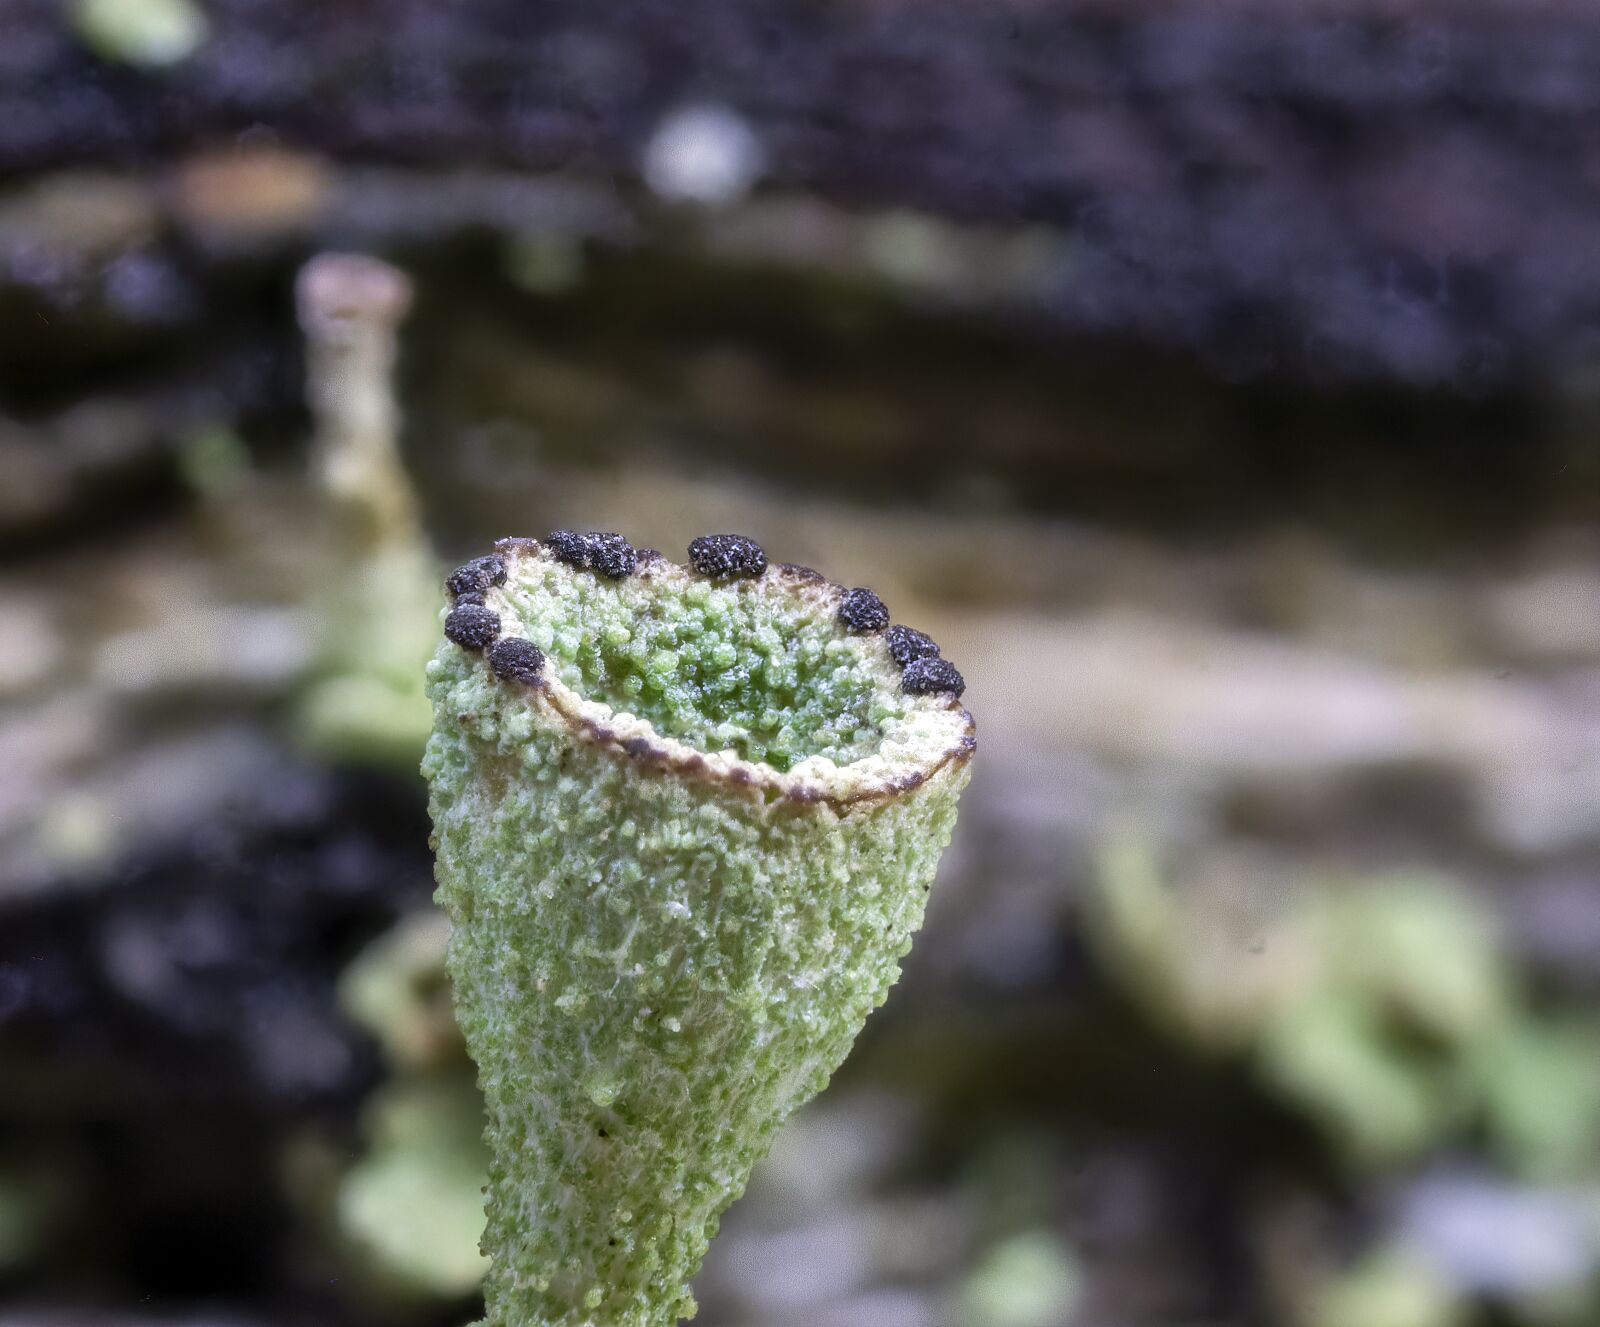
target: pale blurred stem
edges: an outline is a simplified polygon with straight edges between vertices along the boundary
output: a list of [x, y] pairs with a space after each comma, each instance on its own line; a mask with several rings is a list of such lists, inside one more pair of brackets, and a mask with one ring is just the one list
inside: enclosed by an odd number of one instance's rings
[[328, 502], [338, 538], [347, 554], [367, 557], [384, 549], [413, 543], [420, 537], [420, 524], [410, 483], [398, 456], [399, 413], [392, 384], [398, 329], [411, 304], [409, 278], [391, 266], [368, 256], [330, 253], [314, 257], [299, 273], [296, 291], [299, 321], [307, 342], [307, 398], [315, 419], [315, 465], [319, 484]]

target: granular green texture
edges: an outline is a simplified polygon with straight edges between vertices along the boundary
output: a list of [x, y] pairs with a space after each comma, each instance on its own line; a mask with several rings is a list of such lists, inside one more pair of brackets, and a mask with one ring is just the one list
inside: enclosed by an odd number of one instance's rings
[[861, 661], [872, 652], [847, 637], [830, 617], [817, 618], [815, 593], [773, 593], [772, 586], [785, 584], [781, 575], [720, 585], [663, 565], [619, 583], [578, 573], [553, 560], [523, 560], [523, 574], [505, 588], [509, 633], [524, 635], [545, 651], [562, 683], [590, 699], [638, 715], [662, 733], [703, 751], [733, 750], [748, 761], [764, 761], [782, 772], [808, 754], [846, 763], [871, 753], [886, 722], [905, 718], [909, 700]]
[[427, 755], [440, 900], [454, 923], [449, 958], [463, 1031], [479, 1068], [489, 1121], [487, 1322], [494, 1327], [665, 1327], [695, 1310], [688, 1286], [721, 1217], [789, 1112], [822, 1088], [896, 978], [951, 830], [973, 747], [972, 718], [949, 696], [907, 696], [881, 634], [850, 636], [838, 618], [842, 589], [780, 568], [720, 584], [656, 558], [619, 582], [559, 563], [531, 540], [503, 544], [509, 578], [484, 594], [507, 636], [535, 641], [548, 658], [531, 684], [495, 678], [480, 654], [446, 641], [428, 670], [436, 722]]

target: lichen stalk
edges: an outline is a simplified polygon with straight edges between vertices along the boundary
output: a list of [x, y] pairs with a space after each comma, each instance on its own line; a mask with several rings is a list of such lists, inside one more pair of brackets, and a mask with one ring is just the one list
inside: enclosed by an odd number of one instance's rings
[[449, 960], [465, 1036], [481, 1073], [493, 1159], [487, 1195], [487, 1322], [494, 1327], [664, 1327], [695, 1311], [689, 1284], [724, 1211], [788, 1114], [825, 1085], [899, 973], [954, 821], [976, 739], [957, 673], [937, 692], [908, 688], [880, 630], [852, 625], [844, 590], [803, 569], [769, 566], [754, 541], [697, 544], [688, 569], [609, 537], [560, 532], [545, 541], [508, 541], [452, 578], [446, 641], [428, 670], [436, 723], [426, 758], [441, 903], [453, 921]]
[[415, 498], [398, 453], [399, 412], [392, 385], [399, 327], [411, 305], [411, 281], [395, 267], [363, 254], [324, 253], [302, 267], [296, 286], [297, 313], [306, 342], [307, 397], [315, 419], [314, 462], [321, 490], [334, 505], [351, 554], [370, 555], [380, 549], [413, 543], [421, 530]]
[[317, 667], [296, 707], [296, 729], [303, 740], [327, 758], [362, 763], [413, 764], [430, 728], [430, 709], [421, 688], [421, 671], [434, 646], [439, 592], [434, 556], [424, 537], [417, 501], [398, 451], [400, 416], [393, 380], [399, 327], [411, 303], [411, 285], [404, 273], [374, 257], [329, 252], [312, 258], [301, 270], [296, 285], [297, 309], [306, 341], [306, 395], [315, 423], [313, 454], [318, 518], [313, 531], [325, 539], [333, 574], [315, 591]]

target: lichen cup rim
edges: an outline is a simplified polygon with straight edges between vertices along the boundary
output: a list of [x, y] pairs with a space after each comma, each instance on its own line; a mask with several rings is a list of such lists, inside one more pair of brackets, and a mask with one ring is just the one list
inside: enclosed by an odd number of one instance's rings
[[[786, 770], [727, 751], [708, 752], [659, 730], [649, 719], [584, 695], [544, 668], [532, 677], [511, 679], [498, 676], [481, 660], [496, 686], [537, 696], [574, 737], [688, 782], [719, 786], [771, 804], [799, 807], [825, 805], [842, 815], [857, 807], [892, 801], [918, 789], [946, 769], [964, 764], [976, 750], [976, 722], [957, 697], [946, 693], [906, 696], [913, 739], [898, 754], [884, 755], [882, 746], [844, 765], [811, 755]], [[736, 592], [786, 595], [836, 614], [847, 590], [811, 569], [788, 564], [769, 564], [760, 574], [715, 583]], [[894, 686], [900, 668], [890, 654], [883, 631], [851, 635], [867, 649], [877, 685]], [[687, 585], [708, 578], [655, 553], [640, 560], [633, 576]], [[509, 537], [495, 542], [493, 554], [503, 559], [542, 558], [562, 567], [561, 560], [548, 554], [545, 540]], [[484, 587], [482, 602], [506, 624], [518, 623], [516, 611], [507, 601], [504, 584]], [[513, 625], [499, 639], [523, 639]], [[594, 574], [564, 566], [573, 575]]]

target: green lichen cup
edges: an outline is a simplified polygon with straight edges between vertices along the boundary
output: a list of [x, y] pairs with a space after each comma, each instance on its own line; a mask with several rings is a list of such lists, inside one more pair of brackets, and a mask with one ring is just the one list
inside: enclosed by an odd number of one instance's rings
[[689, 568], [631, 548], [620, 537], [558, 533], [543, 541], [511, 540], [451, 576], [447, 638], [427, 671], [435, 719], [426, 757], [440, 902], [452, 920], [449, 962], [462, 1029], [479, 1070], [493, 1160], [487, 1194], [487, 1322], [493, 1327], [664, 1327], [695, 1311], [689, 1285], [721, 1218], [787, 1115], [823, 1088], [898, 975], [954, 821], [976, 739], [957, 673], [921, 633], [888, 626], [884, 605], [867, 591], [846, 591], [805, 568], [770, 566], [756, 545], [733, 535], [695, 541]]

